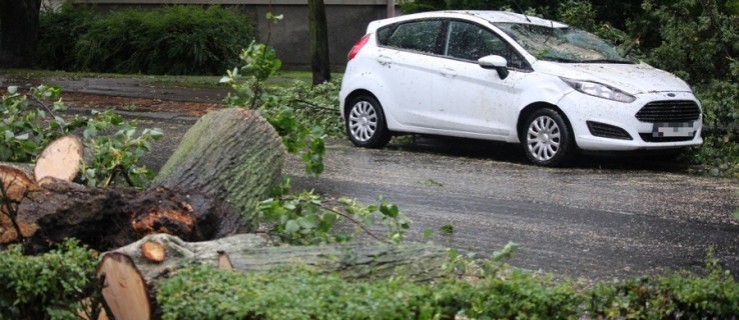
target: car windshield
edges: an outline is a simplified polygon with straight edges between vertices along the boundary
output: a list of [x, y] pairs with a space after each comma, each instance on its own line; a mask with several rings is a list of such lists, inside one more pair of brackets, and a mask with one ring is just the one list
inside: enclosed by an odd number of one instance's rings
[[527, 24], [507, 23], [495, 23], [496, 26], [519, 43], [524, 48], [538, 59], [552, 61], [571, 63], [635, 63], [630, 58], [621, 56], [616, 48], [593, 34], [571, 27], [553, 27]]

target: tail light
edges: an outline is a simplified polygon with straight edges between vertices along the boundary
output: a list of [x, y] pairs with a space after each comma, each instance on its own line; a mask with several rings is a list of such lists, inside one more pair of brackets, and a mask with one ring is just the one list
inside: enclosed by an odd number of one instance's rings
[[353, 46], [348, 55], [348, 61], [351, 61], [358, 53], [369, 40], [370, 36], [370, 34], [366, 34]]

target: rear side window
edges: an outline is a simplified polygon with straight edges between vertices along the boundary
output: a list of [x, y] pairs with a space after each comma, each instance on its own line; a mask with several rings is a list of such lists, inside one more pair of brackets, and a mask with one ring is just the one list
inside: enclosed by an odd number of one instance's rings
[[386, 46], [427, 53], [438, 53], [437, 46], [440, 31], [442, 24], [442, 20], [422, 20], [393, 25], [378, 30], [378, 40], [381, 45]]

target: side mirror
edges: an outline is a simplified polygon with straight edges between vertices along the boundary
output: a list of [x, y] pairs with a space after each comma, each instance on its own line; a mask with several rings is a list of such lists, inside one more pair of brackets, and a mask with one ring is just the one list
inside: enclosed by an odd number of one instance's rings
[[507, 63], [506, 59], [500, 56], [496, 55], [489, 55], [478, 59], [478, 63], [482, 68], [487, 69], [492, 69], [496, 70], [498, 74], [501, 79], [505, 79], [509, 74], [507, 67]]

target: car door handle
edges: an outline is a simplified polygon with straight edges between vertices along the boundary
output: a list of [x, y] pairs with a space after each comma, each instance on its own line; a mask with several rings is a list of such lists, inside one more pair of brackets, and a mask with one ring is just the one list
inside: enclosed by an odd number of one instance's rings
[[384, 55], [380, 55], [379, 57], [378, 55], [377, 61], [382, 65], [388, 65], [392, 63], [394, 61], [389, 57]]
[[457, 73], [454, 69], [446, 68], [442, 68], [440, 71], [443, 76], [449, 78], [451, 78], [456, 77]]

